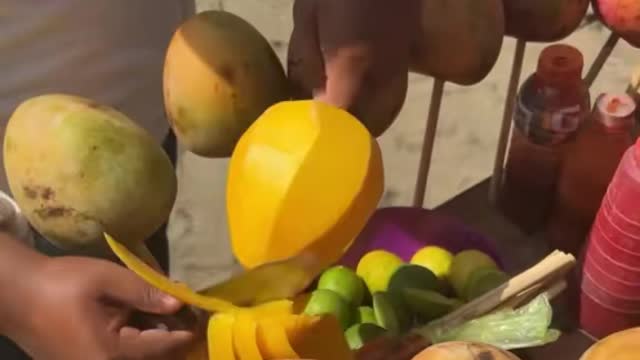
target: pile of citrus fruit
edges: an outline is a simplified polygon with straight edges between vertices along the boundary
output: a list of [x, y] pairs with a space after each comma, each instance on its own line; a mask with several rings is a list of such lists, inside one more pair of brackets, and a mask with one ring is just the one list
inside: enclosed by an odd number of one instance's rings
[[476, 298], [506, 282], [509, 277], [502, 271], [491, 257], [478, 250], [467, 250], [454, 254], [443, 248], [435, 246], [427, 246], [416, 252], [409, 263], [403, 261], [397, 256], [385, 250], [375, 250], [367, 253], [360, 260], [355, 270], [344, 266], [336, 266], [326, 270], [319, 278], [316, 286], [307, 296], [304, 312], [309, 315], [333, 315], [343, 328], [349, 346], [354, 350], [359, 349], [367, 342], [381, 335], [399, 335], [417, 325], [425, 324], [447, 314], [467, 302]]

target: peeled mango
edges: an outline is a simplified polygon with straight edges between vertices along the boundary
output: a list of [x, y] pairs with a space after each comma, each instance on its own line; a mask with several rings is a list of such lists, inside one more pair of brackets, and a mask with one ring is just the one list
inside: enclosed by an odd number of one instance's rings
[[103, 235], [105, 231], [113, 234], [129, 246], [141, 251], [145, 240], [157, 230], [168, 218], [175, 199], [177, 182], [173, 166], [161, 146], [143, 129], [122, 113], [88, 99], [64, 94], [50, 94], [32, 98], [19, 105], [8, 121], [4, 142], [4, 164], [11, 191], [17, 203], [35, 229], [62, 249], [75, 250], [103, 255], [108, 251]]
[[380, 148], [377, 142], [358, 120], [345, 111], [318, 101], [304, 100], [282, 102], [271, 107], [243, 134], [231, 158], [228, 172], [227, 191], [227, 206], [232, 246], [234, 253], [241, 264], [249, 269], [302, 254], [327, 267], [338, 260], [363, 228], [375, 209], [383, 193], [384, 177]]
[[479, 343], [467, 342], [447, 342], [431, 346], [414, 357], [412, 360], [520, 360], [520, 358], [511, 353], [489, 345]]
[[267, 40], [249, 23], [232, 13], [212, 10], [199, 13], [182, 24], [174, 34], [166, 54], [163, 82], [165, 105], [171, 125], [178, 139], [193, 153], [208, 157], [229, 157], [240, 136], [257, 117], [272, 104], [289, 98], [288, 83], [285, 72], [277, 56]]
[[109, 246], [119, 259], [130, 269], [152, 286], [188, 304], [207, 311], [210, 315], [207, 329], [206, 350], [203, 342], [197, 343], [188, 355], [187, 360], [209, 360], [209, 354], [215, 354], [215, 360], [250, 360], [303, 359], [326, 360], [353, 360], [353, 354], [350, 350], [342, 329], [336, 318], [332, 316], [312, 316], [301, 314], [308, 300], [307, 296], [274, 301], [251, 307], [241, 307], [218, 298], [197, 293], [185, 285], [176, 283], [147, 265], [124, 245], [109, 235], [105, 234]]
[[365, 125], [374, 137], [379, 137], [390, 127], [402, 108], [407, 94], [409, 54], [417, 9], [417, 0], [405, 0], [391, 4], [386, 0], [296, 0], [294, 4], [294, 28], [289, 42], [288, 65], [288, 76], [291, 83], [294, 99], [307, 99], [325, 94], [329, 103], [346, 109]]
[[592, 0], [592, 4], [595, 12], [606, 26], [635, 47], [640, 47], [640, 2], [636, 0]]
[[640, 328], [634, 328], [615, 333], [606, 337], [595, 344], [586, 352], [583, 355], [579, 360], [635, 360], [640, 358]]
[[426, 75], [461, 85], [471, 85], [479, 82], [485, 78], [494, 66], [500, 54], [505, 30], [505, 20], [502, 0], [459, 0], [453, 1], [431, 0], [421, 0], [420, 21], [420, 29], [416, 37], [411, 56], [410, 70]]
[[589, 0], [504, 0], [506, 23], [506, 34], [515, 38], [531, 42], [552, 42], [560, 40], [568, 36], [576, 30], [585, 16], [589, 6]]

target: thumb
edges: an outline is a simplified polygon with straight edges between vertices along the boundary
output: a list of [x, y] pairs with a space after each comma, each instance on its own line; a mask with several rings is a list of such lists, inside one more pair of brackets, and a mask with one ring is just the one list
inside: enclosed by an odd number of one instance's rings
[[121, 266], [110, 264], [106, 267], [102, 287], [103, 293], [110, 299], [128, 306], [143, 312], [162, 315], [172, 314], [178, 311], [183, 305], [179, 300], [150, 285], [133, 272]]

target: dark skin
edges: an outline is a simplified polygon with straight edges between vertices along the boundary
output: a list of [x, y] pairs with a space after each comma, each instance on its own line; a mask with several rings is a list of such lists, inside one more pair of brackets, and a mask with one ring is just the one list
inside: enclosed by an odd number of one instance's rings
[[[22, 244], [7, 233], [0, 234], [0, 333], [12, 339], [35, 360], [135, 360], [139, 359], [162, 360], [180, 360], [201, 334], [195, 324], [186, 328], [170, 326], [169, 330], [154, 329], [150, 321], [140, 321], [139, 313], [155, 314], [161, 318], [168, 319], [184, 309], [183, 304], [153, 288], [132, 272], [120, 265], [102, 260], [78, 257], [48, 258]], [[307, 43], [311, 47], [306, 59], [320, 66], [320, 77], [309, 81], [320, 81], [320, 85], [312, 84], [312, 96], [335, 106], [358, 112], [363, 103], [385, 99], [375, 89], [398, 77], [401, 88], [406, 78], [409, 51], [408, 47], [412, 21], [401, 21], [415, 15], [416, 0], [406, 0], [407, 6], [389, 6], [388, 0], [298, 0], [296, 6], [296, 17], [310, 16], [318, 20], [302, 31], [306, 38], [317, 40]], [[309, 5], [313, 8], [306, 16], [306, 9]]]
[[83, 359], [155, 359], [159, 360], [180, 359], [196, 338], [195, 330], [177, 330], [151, 329], [139, 322], [134, 326], [135, 314], [140, 312], [167, 316], [175, 313], [184, 306], [177, 300], [156, 290], [126, 268], [108, 261], [79, 257], [48, 258], [35, 252], [6, 234], [1, 234], [0, 242], [0, 284], [2, 288], [0, 316], [0, 330], [14, 340], [34, 359], [68, 360]]

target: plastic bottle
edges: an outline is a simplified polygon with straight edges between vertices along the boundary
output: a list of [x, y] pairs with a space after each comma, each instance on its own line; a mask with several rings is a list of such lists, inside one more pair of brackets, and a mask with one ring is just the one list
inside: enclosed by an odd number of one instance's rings
[[572, 253], [577, 256], [585, 241], [608, 186], [624, 153], [633, 143], [631, 132], [633, 125], [636, 106], [632, 98], [627, 95], [602, 94], [598, 97], [590, 120], [577, 135], [575, 143], [568, 148], [561, 170], [552, 214], [549, 220], [547, 238], [552, 248]]
[[517, 99], [517, 105], [514, 115], [514, 127], [506, 163], [500, 197], [500, 207], [505, 216], [527, 234], [543, 229], [551, 208], [561, 162], [565, 146], [575, 139], [575, 134], [589, 114], [590, 108], [590, 98], [587, 86], [582, 79], [582, 73], [584, 62], [582, 54], [575, 48], [568, 45], [556, 44], [545, 48], [540, 55], [536, 72], [529, 77], [521, 87]]

